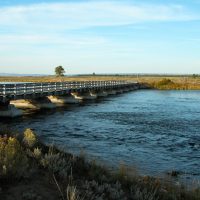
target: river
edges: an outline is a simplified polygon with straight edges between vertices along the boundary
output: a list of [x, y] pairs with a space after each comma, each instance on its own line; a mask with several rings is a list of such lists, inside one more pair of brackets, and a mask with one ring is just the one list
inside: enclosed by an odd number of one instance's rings
[[169, 91], [147, 90], [140, 90], [122, 94], [120, 95], [107, 97], [93, 102], [89, 102], [76, 106], [68, 106], [50, 111], [45, 111], [32, 115], [27, 115], [18, 119], [0, 121], [1, 127], [8, 127], [13, 129], [22, 130], [26, 128], [31, 128], [35, 130], [42, 140], [58, 145], [68, 151], [75, 153], [83, 151], [90, 157], [98, 159], [103, 161], [110, 166], [116, 167], [122, 162], [129, 166], [134, 166], [141, 174], [145, 175], [162, 176], [173, 170], [178, 170], [181, 174], [180, 176], [186, 180], [200, 180], [200, 91]]

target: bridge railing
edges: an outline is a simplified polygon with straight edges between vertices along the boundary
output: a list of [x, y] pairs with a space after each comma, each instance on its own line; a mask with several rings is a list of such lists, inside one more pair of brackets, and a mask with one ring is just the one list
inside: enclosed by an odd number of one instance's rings
[[131, 84], [125, 81], [85, 81], [81, 82], [59, 82], [31, 83], [27, 83], [11, 84], [13, 83], [7, 84], [1, 84], [0, 82], [0, 96], [4, 96], [2, 97], [13, 95], [25, 95], [37, 93], [49, 93], [53, 92], [69, 90], [74, 89], [88, 89], [105, 88], [113, 86], [116, 86], [126, 85]]

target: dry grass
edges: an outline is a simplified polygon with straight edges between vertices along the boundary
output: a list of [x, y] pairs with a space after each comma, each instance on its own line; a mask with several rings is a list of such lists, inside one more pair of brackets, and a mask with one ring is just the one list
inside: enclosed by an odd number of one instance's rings
[[[116, 76], [112, 75], [114, 76], [66, 76], [62, 78], [58, 78], [54, 76], [34, 77], [0, 77], [0, 82], [50, 82], [71, 81], [98, 81], [115, 80], [136, 81], [143, 83], [146, 83], [152, 87], [156, 88], [157, 89], [186, 89], [199, 90], [200, 88], [200, 77], [195, 77], [189, 76], [185, 77], [181, 76], [173, 77], [150, 76], [138, 76], [140, 77], [134, 76]], [[164, 85], [160, 86], [159, 82], [166, 78], [169, 79], [175, 84], [168, 85]]]
[[200, 88], [200, 78], [184, 77], [173, 77], [165, 78], [161, 77], [161, 78], [148, 79], [144, 80], [146, 79], [142, 80], [147, 83], [152, 87], [156, 89], [169, 90], [199, 90]]
[[67, 76], [59, 78], [60, 77], [51, 76], [37, 77], [33, 77], [29, 76], [31, 77], [0, 77], [0, 82], [52, 82], [69, 81], [98, 81], [115, 80], [132, 80], [132, 77], [131, 79], [126, 77], [120, 76], [121, 77], [115, 76]]

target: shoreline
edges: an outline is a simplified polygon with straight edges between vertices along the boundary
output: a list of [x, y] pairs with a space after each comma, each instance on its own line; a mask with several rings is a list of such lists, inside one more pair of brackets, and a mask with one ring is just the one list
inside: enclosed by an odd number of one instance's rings
[[[113, 163], [104, 157], [103, 159], [101, 156], [96, 156], [91, 153], [89, 153], [85, 150], [82, 150], [82, 148], [78, 148], [74, 151], [68, 147], [63, 147], [56, 144], [54, 144], [57, 149], [58, 147], [59, 151], [64, 152], [70, 154], [74, 156], [78, 156], [84, 157], [85, 161], [90, 163], [91, 162], [95, 161], [96, 165], [102, 166], [107, 170], [112, 173], [117, 173], [121, 166], [123, 166], [126, 170], [129, 176], [146, 177], [150, 177], [154, 179], [158, 179], [162, 181], [164, 181], [170, 184], [179, 185], [189, 189], [193, 189], [196, 185], [200, 186], [200, 182], [199, 175], [197, 179], [196, 177], [195, 179], [196, 175], [172, 168], [166, 171], [161, 171], [158, 173], [148, 171], [148, 169], [141, 168], [141, 166], [133, 162], [131, 163], [126, 163], [128, 162], [122, 160], [118, 162], [114, 163]], [[48, 146], [52, 145], [49, 143], [42, 142]]]
[[[1, 154], [9, 155], [9, 159], [2, 161], [2, 156], [0, 162], [4, 164], [0, 171], [0, 186], [1, 190], [0, 197], [6, 200], [19, 199], [52, 199], [72, 200], [68, 196], [74, 196], [74, 199], [117, 199], [121, 200], [136, 199], [167, 199], [174, 199], [174, 198], [186, 200], [198, 200], [200, 196], [200, 189], [199, 187], [188, 190], [182, 186], [167, 183], [165, 180], [147, 176], [142, 177], [135, 174], [131, 176], [128, 172], [127, 166], [121, 165], [117, 172], [111, 172], [107, 167], [103, 166], [95, 161], [87, 161], [83, 155], [76, 156], [62, 151], [52, 146], [47, 146], [40, 142], [33, 131], [27, 128], [22, 138], [22, 134], [14, 134], [7, 131], [2, 131], [0, 139], [0, 148]], [[16, 163], [10, 167], [9, 163]]]

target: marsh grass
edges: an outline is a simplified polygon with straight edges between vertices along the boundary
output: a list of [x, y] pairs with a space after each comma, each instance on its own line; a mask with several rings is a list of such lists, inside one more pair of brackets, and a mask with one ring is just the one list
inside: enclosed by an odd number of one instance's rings
[[[152, 76], [138, 75], [140, 76], [132, 75], [127, 76], [125, 75], [111, 75], [105, 76], [101, 75], [91, 76], [93, 75], [88, 75], [86, 76], [66, 76], [62, 78], [62, 81], [93, 81], [99, 81], [116, 80], [133, 81], [137, 81], [146, 85], [150, 87], [150, 88], [166, 90], [200, 90], [200, 76], [169, 76]], [[60, 78], [58, 78], [54, 76], [47, 76], [35, 77], [31, 76], [21, 77], [2, 77], [4, 76], [0, 77], [0, 82], [61, 82]], [[170, 80], [170, 82], [165, 82], [165, 80]], [[162, 84], [164, 80], [165, 84]]]

